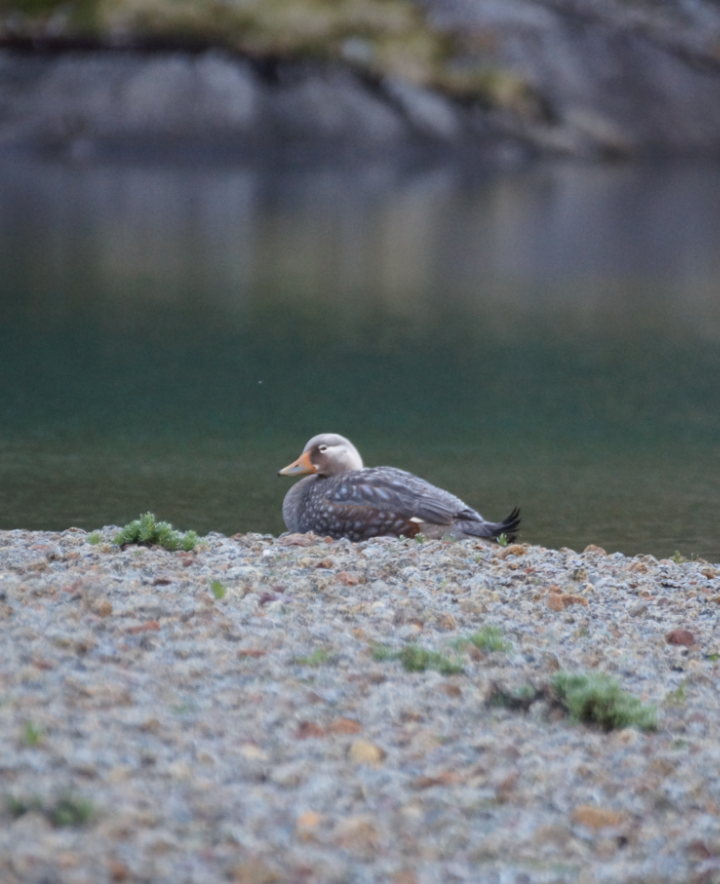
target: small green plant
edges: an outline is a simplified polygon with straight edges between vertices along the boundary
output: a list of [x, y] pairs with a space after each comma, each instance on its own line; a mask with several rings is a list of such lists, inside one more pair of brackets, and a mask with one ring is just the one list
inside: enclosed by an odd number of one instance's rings
[[36, 726], [31, 722], [27, 721], [24, 725], [21, 740], [22, 743], [27, 746], [32, 747], [38, 746], [41, 742], [43, 738], [43, 733], [42, 729]]
[[665, 696], [665, 702], [667, 705], [678, 706], [686, 704], [687, 699], [685, 687], [687, 682], [683, 681], [674, 691], [668, 692]]
[[98, 531], [95, 531], [89, 534], [86, 541], [92, 545], [99, 545], [102, 541], [102, 537]]
[[191, 530], [183, 534], [173, 529], [170, 523], [157, 521], [153, 513], [148, 512], [126, 525], [114, 538], [114, 542], [121, 546], [128, 544], [154, 545], [159, 546], [171, 551], [181, 549], [185, 551], [191, 551], [200, 540], [196, 532]]
[[674, 563], [679, 565], [688, 561], [688, 559], [684, 556], [677, 550], [676, 550], [671, 559]]
[[81, 827], [90, 822], [95, 814], [94, 806], [90, 800], [69, 792], [60, 794], [57, 798], [46, 803], [36, 796], [27, 799], [9, 795], [6, 799], [7, 812], [16, 819], [29, 812], [41, 813], [51, 824], [57, 827]]
[[372, 649], [372, 656], [375, 661], [384, 662], [398, 659], [399, 655], [399, 652], [394, 650], [386, 645], [375, 645]]
[[210, 587], [212, 592], [216, 600], [220, 600], [224, 598], [227, 592], [226, 588], [220, 581], [216, 580], [211, 580]]
[[419, 544], [424, 544], [426, 540], [425, 536], [421, 533], [417, 533], [414, 537], [414, 540]]
[[653, 707], [643, 705], [637, 698], [622, 690], [618, 682], [604, 673], [577, 674], [561, 671], [552, 680], [552, 685], [559, 700], [576, 722], [598, 725], [606, 730], [635, 726], [644, 730], [656, 729], [657, 724], [657, 713]]
[[376, 646], [373, 650], [373, 658], [378, 661], [399, 660], [407, 672], [419, 672], [429, 669], [437, 671], [445, 675], [450, 675], [462, 672], [463, 666], [460, 661], [454, 660], [439, 652], [425, 649], [414, 643], [406, 645], [401, 651], [395, 651], [385, 646]]
[[720, 654], [716, 653], [713, 653], [705, 655], [706, 659], [711, 662], [715, 662], [719, 660], [720, 658]]
[[323, 648], [317, 648], [313, 653], [305, 657], [300, 657], [294, 658], [294, 663], [300, 665], [315, 667], [318, 667], [327, 663], [330, 659], [330, 655], [329, 651]]
[[503, 532], [497, 537], [497, 541], [499, 545], [506, 548], [509, 542], [507, 535]]
[[94, 815], [94, 808], [90, 800], [70, 793], [66, 793], [60, 796], [46, 809], [45, 814], [52, 824], [57, 827], [80, 827], [86, 825]]
[[42, 812], [42, 801], [37, 797], [33, 797], [28, 799], [20, 798], [13, 795], [7, 795], [5, 802], [8, 814], [14, 819], [18, 818], [29, 812], [33, 811]]
[[512, 649], [512, 645], [503, 638], [502, 631], [497, 627], [488, 625], [483, 627], [477, 632], [468, 637], [468, 641], [479, 650], [487, 652], [508, 652]]

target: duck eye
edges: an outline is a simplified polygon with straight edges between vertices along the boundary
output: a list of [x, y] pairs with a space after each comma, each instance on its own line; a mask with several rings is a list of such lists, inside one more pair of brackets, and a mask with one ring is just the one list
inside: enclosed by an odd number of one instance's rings
[[326, 445], [322, 445], [317, 449], [321, 452], [323, 452], [327, 451], [328, 446]]

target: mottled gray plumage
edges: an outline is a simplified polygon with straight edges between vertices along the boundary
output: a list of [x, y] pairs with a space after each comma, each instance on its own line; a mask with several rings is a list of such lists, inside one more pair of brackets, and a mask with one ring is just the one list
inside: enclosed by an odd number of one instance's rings
[[519, 510], [515, 509], [503, 522], [489, 522], [457, 497], [408, 472], [392, 467], [364, 468], [359, 454], [350, 441], [336, 434], [320, 434], [308, 442], [300, 458], [279, 473], [283, 475], [311, 474], [294, 485], [286, 495], [283, 505], [283, 517], [290, 532], [309, 533], [358, 541], [377, 536], [413, 536], [420, 532], [429, 537], [453, 536], [457, 538], [476, 537], [495, 539], [502, 533], [513, 540], [519, 524]]

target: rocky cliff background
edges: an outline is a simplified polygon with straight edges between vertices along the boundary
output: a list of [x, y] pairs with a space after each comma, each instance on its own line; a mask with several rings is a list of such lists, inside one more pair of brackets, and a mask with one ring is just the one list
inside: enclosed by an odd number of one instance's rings
[[320, 156], [354, 161], [396, 153], [404, 157], [451, 155], [475, 161], [510, 162], [537, 154], [603, 158], [651, 155], [715, 155], [720, 147], [720, 5], [712, 0], [457, 0], [87, 0], [5, 0], [0, 3], [0, 148], [60, 153], [79, 160], [98, 155], [158, 153], [195, 157], [201, 155], [260, 162], [280, 156], [299, 162]]

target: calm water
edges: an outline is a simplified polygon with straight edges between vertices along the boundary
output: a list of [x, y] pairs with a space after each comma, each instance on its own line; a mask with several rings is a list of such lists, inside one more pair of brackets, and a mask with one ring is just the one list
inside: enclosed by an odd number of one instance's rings
[[402, 177], [389, 172], [264, 174], [232, 169], [93, 167], [11, 163], [0, 166], [0, 528], [56, 529], [121, 524], [149, 509], [182, 529], [281, 532], [281, 500], [289, 484], [275, 475], [319, 431], [341, 432], [355, 441], [369, 464], [388, 463], [409, 469], [459, 494], [489, 518], [503, 518], [515, 503], [523, 509], [523, 540], [581, 549], [590, 542], [625, 551], [720, 558], [720, 173], [719, 167], [599, 168], [566, 165], [472, 181], [445, 169]]

